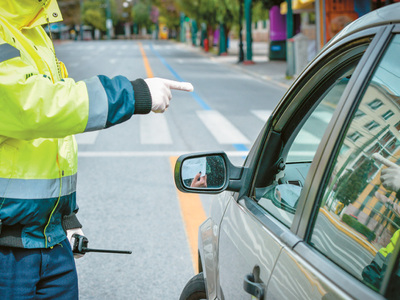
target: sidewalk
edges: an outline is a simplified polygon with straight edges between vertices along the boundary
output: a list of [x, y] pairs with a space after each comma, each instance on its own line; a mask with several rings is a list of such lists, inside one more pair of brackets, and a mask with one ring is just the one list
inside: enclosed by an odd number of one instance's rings
[[[293, 82], [295, 78], [289, 79], [286, 78], [286, 71], [287, 65], [286, 61], [270, 61], [268, 57], [268, 52], [269, 50], [267, 42], [253, 42], [253, 60], [254, 64], [248, 64], [238, 63], [239, 45], [239, 40], [230, 40], [229, 45], [228, 54], [224, 56], [220, 56], [214, 53], [206, 52], [200, 47], [191, 47], [194, 49], [211, 58], [211, 59], [221, 63], [227, 64], [235, 68], [238, 68], [242, 71], [251, 75], [271, 82], [288, 89]], [[246, 54], [245, 42], [243, 49], [244, 53], [245, 58]]]

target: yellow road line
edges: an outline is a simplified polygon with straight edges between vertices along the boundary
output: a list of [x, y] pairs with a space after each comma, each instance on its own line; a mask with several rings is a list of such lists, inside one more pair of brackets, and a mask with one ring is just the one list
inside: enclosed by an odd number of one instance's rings
[[[185, 226], [185, 228], [190, 248], [192, 257], [193, 267], [196, 274], [198, 271], [198, 229], [201, 224], [206, 220], [206, 215], [203, 208], [199, 195], [193, 194], [183, 193], [177, 190], [177, 193], [180, 205], [182, 216]], [[172, 170], [174, 173], [175, 164], [178, 157], [170, 157], [170, 161]]]
[[[198, 229], [202, 222], [206, 219], [206, 215], [203, 208], [199, 195], [195, 194], [188, 194], [180, 192], [177, 189], [177, 193], [180, 205], [182, 217], [185, 225], [186, 234], [188, 239], [189, 244], [192, 257], [193, 267], [196, 274], [198, 271]], [[139, 47], [147, 74], [147, 77], [150, 78], [154, 77], [153, 73], [142, 45], [142, 43], [139, 43]], [[171, 156], [170, 160], [172, 171], [174, 172], [175, 163], [178, 157], [176, 156]]]
[[142, 55], [143, 60], [147, 75], [148, 78], [150, 78], [154, 77], [152, 70], [149, 63], [145, 52], [143, 48], [142, 43], [139, 42], [139, 48]]

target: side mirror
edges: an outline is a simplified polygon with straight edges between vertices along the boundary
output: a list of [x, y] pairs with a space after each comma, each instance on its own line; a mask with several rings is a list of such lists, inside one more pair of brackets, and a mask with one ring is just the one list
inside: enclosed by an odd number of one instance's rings
[[232, 179], [239, 179], [241, 168], [234, 167], [229, 160], [224, 152], [211, 152], [207, 153], [203, 153], [184, 155], [180, 156], [176, 162], [174, 174], [176, 187], [183, 192], [205, 193], [212, 194], [219, 193], [227, 189]]

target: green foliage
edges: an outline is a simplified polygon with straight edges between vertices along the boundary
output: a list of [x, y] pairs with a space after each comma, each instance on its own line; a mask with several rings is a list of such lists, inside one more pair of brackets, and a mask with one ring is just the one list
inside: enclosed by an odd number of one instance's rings
[[172, 0], [153, 0], [153, 5], [154, 5], [159, 9], [160, 13], [159, 23], [162, 24], [160, 23], [166, 24], [168, 28], [173, 28], [178, 29], [180, 25], [180, 9], [177, 4], [176, 1]]
[[351, 227], [358, 232], [362, 234], [366, 237], [367, 237], [368, 241], [372, 241], [375, 240], [376, 236], [377, 235], [366, 226], [358, 221], [353, 217], [349, 215], [345, 214], [344, 214], [342, 218], [342, 221]]
[[338, 179], [338, 186], [336, 192], [336, 198], [346, 206], [353, 202], [357, 199], [359, 195], [365, 188], [368, 183], [368, 175], [370, 171], [373, 164], [373, 159], [367, 159], [357, 168], [352, 172], [348, 171]]
[[262, 3], [262, 5], [265, 9], [269, 10], [270, 9], [274, 6], [278, 5], [278, 6], [283, 2], [285, 2], [285, 0], [260, 0], [260, 3]]
[[[106, 26], [107, 0], [85, 0], [83, 7], [83, 20], [84, 24], [89, 25], [102, 31], [106, 31]], [[115, 0], [108, 0], [110, 5], [110, 16], [114, 24], [116, 24], [118, 20], [117, 14], [116, 13], [116, 9]]]
[[140, 27], [143, 27], [150, 28], [153, 24], [150, 18], [151, 6], [151, 2], [148, 0], [142, 0], [138, 2], [132, 7], [132, 21]]
[[106, 21], [105, 14], [98, 10], [90, 9], [86, 11], [84, 15], [84, 23], [87, 24], [88, 24], [102, 31], [106, 31]]
[[264, 7], [262, 2], [255, 2], [253, 5], [252, 14], [253, 12], [252, 19], [255, 22], [269, 19], [269, 9], [267, 9]]

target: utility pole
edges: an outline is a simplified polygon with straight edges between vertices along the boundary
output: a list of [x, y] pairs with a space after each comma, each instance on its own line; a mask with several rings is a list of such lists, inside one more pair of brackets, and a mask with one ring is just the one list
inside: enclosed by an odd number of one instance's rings
[[251, 29], [252, 23], [252, 0], [244, 0], [246, 24], [246, 59], [243, 64], [255, 64], [252, 60], [252, 27]]

